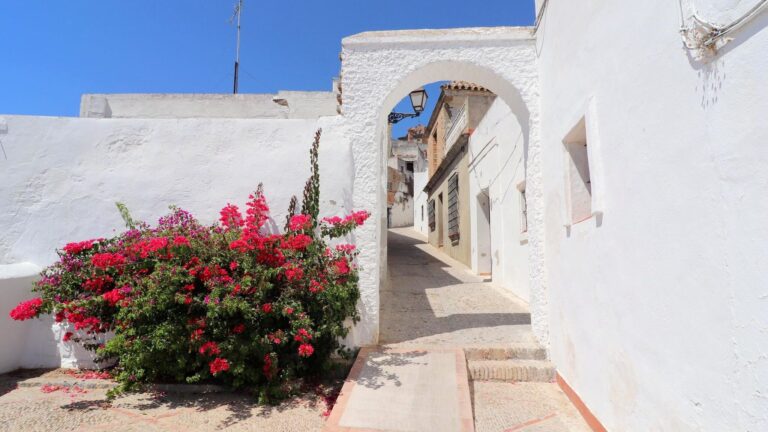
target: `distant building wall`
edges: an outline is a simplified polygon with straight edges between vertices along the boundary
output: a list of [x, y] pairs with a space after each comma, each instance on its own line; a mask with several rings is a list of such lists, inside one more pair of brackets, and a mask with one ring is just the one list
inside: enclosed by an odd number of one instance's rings
[[[445, 168], [442, 172], [437, 174], [435, 184], [429, 191], [429, 200], [435, 200], [436, 224], [435, 229], [429, 231], [428, 238], [430, 244], [441, 249], [446, 254], [468, 266], [471, 266], [471, 221], [469, 215], [469, 188], [468, 165], [468, 155], [465, 143], [456, 145], [461, 147], [456, 156], [450, 162], [446, 162]], [[459, 221], [458, 228], [459, 234], [458, 238], [452, 239], [449, 235], [449, 181], [454, 174], [458, 175], [458, 207]]]
[[250, 118], [273, 119], [311, 119], [323, 116], [333, 116], [337, 114], [337, 100], [334, 92], [316, 92], [282, 91], [275, 94], [84, 94], [81, 99], [80, 117], [103, 118]]

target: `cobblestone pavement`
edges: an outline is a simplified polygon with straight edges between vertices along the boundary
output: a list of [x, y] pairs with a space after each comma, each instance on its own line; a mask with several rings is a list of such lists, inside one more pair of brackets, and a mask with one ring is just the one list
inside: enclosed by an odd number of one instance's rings
[[[110, 402], [106, 398], [106, 388], [17, 387], [26, 377], [16, 374], [0, 376], [0, 431], [112, 431], [127, 432], [182, 431], [275, 431], [320, 431], [325, 423], [325, 413], [328, 408], [323, 397], [311, 393], [284, 402], [275, 406], [258, 405], [253, 397], [244, 394], [230, 393], [220, 393], [200, 395], [190, 394], [160, 394], [140, 393], [127, 395]], [[33, 374], [33, 378], [40, 378], [40, 374]]]
[[411, 228], [396, 228], [388, 231], [388, 284], [381, 292], [381, 317], [380, 342], [388, 346], [437, 346], [441, 347], [502, 346], [513, 343], [536, 343], [530, 325], [530, 314], [526, 304], [502, 289], [470, 273], [469, 269], [431, 246]]
[[[469, 269], [426, 243], [425, 239], [410, 228], [397, 228], [388, 231], [388, 286], [381, 290], [381, 343], [388, 347], [480, 347], [484, 348], [505, 347], [515, 344], [536, 344], [530, 324], [530, 314], [527, 304], [504, 290], [470, 273]], [[585, 421], [555, 383], [521, 383], [472, 381], [470, 387], [476, 432], [494, 432], [509, 431], [586, 432], [590, 431]]]

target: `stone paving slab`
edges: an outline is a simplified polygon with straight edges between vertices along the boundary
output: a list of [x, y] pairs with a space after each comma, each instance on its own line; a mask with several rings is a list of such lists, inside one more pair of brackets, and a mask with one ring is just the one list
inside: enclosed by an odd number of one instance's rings
[[344, 386], [324, 430], [329, 432], [386, 431], [419, 431], [470, 432], [474, 429], [464, 353], [459, 349], [410, 349], [364, 348], [360, 353], [347, 381]]
[[476, 430], [480, 432], [592, 432], [588, 425], [555, 383], [515, 383], [474, 381], [471, 386]]

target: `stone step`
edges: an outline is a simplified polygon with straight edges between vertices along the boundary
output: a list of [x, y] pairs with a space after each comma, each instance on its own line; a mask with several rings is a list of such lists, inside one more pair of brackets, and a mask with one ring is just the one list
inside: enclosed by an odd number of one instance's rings
[[467, 365], [470, 379], [478, 381], [532, 382], [552, 382], [555, 378], [555, 368], [553, 364], [545, 360], [515, 359], [509, 359], [505, 360], [468, 360]]
[[539, 360], [546, 360], [547, 357], [545, 349], [535, 344], [513, 344], [513, 345], [493, 347], [472, 347], [464, 348], [465, 356], [468, 360], [501, 360], [516, 359]]

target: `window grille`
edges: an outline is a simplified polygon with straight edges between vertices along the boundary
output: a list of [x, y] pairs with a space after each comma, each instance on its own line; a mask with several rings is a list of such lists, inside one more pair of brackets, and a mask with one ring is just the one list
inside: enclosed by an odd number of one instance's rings
[[430, 231], [434, 231], [436, 226], [435, 221], [435, 201], [434, 199], [429, 201], [428, 206], [428, 222], [430, 230]]
[[448, 236], [454, 243], [457, 242], [460, 236], [459, 229], [459, 199], [458, 194], [459, 190], [458, 177], [458, 172], [448, 179]]

